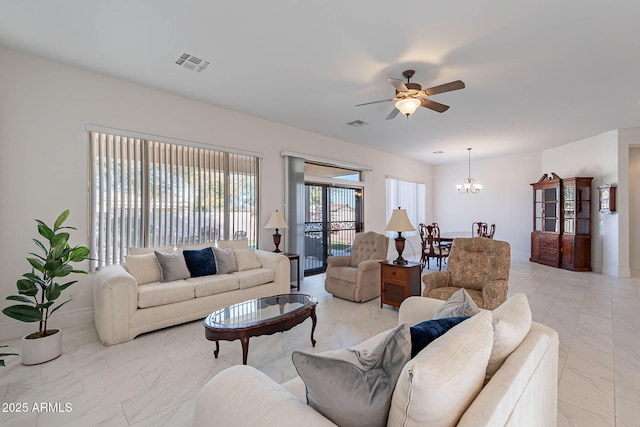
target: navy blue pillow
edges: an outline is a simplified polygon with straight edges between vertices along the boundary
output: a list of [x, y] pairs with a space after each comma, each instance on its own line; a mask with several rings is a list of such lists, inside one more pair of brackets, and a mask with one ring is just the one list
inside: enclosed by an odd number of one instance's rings
[[183, 250], [183, 253], [187, 267], [190, 273], [191, 277], [196, 277], [216, 274], [216, 266], [213, 251], [211, 247], [207, 247], [200, 250]]
[[443, 335], [452, 328], [463, 321], [469, 318], [468, 316], [462, 316], [458, 317], [453, 317], [424, 321], [410, 328], [412, 347], [411, 358], [415, 357], [418, 353], [434, 340]]

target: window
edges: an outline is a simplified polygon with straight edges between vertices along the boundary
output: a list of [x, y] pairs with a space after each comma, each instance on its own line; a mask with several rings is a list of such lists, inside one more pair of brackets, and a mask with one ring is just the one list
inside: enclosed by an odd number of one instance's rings
[[259, 170], [259, 157], [99, 132], [90, 132], [91, 180], [91, 248], [94, 259], [92, 269], [106, 265], [122, 263], [129, 247], [154, 247], [188, 245], [222, 239], [248, 238], [250, 247], [257, 247], [257, 213]]
[[[426, 213], [426, 185], [421, 183], [411, 182], [387, 177], [386, 182], [386, 222], [390, 221], [392, 211], [400, 207], [407, 210], [408, 217], [416, 231], [419, 223], [425, 222]], [[402, 235], [409, 236], [417, 235], [418, 231], [407, 232]], [[386, 232], [389, 237], [397, 237], [397, 233], [391, 232]]]

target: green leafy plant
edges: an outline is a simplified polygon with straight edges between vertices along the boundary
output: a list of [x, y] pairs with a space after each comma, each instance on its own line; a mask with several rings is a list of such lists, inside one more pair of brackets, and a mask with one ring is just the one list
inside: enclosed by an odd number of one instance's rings
[[86, 271], [74, 269], [73, 264], [87, 259], [91, 251], [85, 246], [71, 247], [68, 242], [71, 235], [66, 231], [75, 227], [62, 226], [69, 215], [69, 210], [65, 210], [57, 218], [52, 229], [41, 220], [36, 220], [39, 235], [45, 238], [45, 243], [36, 239], [32, 239], [42, 253], [31, 253], [27, 260], [32, 267], [32, 271], [23, 275], [17, 282], [18, 295], [7, 296], [7, 300], [18, 301], [22, 303], [7, 307], [2, 311], [5, 315], [24, 322], [39, 322], [39, 331], [29, 335], [29, 338], [38, 338], [53, 334], [55, 330], [47, 331], [47, 321], [53, 313], [73, 299], [71, 298], [53, 307], [63, 291], [78, 281], [74, 280], [64, 283], [58, 283], [57, 279], [66, 277], [73, 273], [87, 274]]
[[[4, 367], [5, 365], [4, 359], [1, 359], [1, 357], [10, 356], [18, 356], [18, 354], [16, 353], [0, 353], [0, 367]], [[9, 346], [3, 345], [1, 347], [7, 347]]]

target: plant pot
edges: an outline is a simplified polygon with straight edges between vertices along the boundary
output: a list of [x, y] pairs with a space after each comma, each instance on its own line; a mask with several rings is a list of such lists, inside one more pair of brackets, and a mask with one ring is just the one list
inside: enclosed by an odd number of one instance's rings
[[29, 335], [22, 338], [20, 352], [23, 365], [33, 365], [47, 362], [56, 358], [62, 354], [62, 331], [56, 328], [55, 333], [39, 338], [27, 338]]

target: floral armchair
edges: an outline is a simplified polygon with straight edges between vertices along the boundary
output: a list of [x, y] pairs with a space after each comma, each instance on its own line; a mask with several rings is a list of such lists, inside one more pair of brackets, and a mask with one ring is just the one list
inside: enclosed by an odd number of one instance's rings
[[474, 237], [472, 238], [460, 238], [454, 239], [448, 260], [447, 271], [439, 271], [424, 275], [422, 279], [425, 286], [422, 296], [445, 300], [461, 288], [464, 288], [478, 306], [478, 307], [491, 310], [496, 308], [507, 298], [510, 263], [510, 247], [509, 243], [482, 237]]

